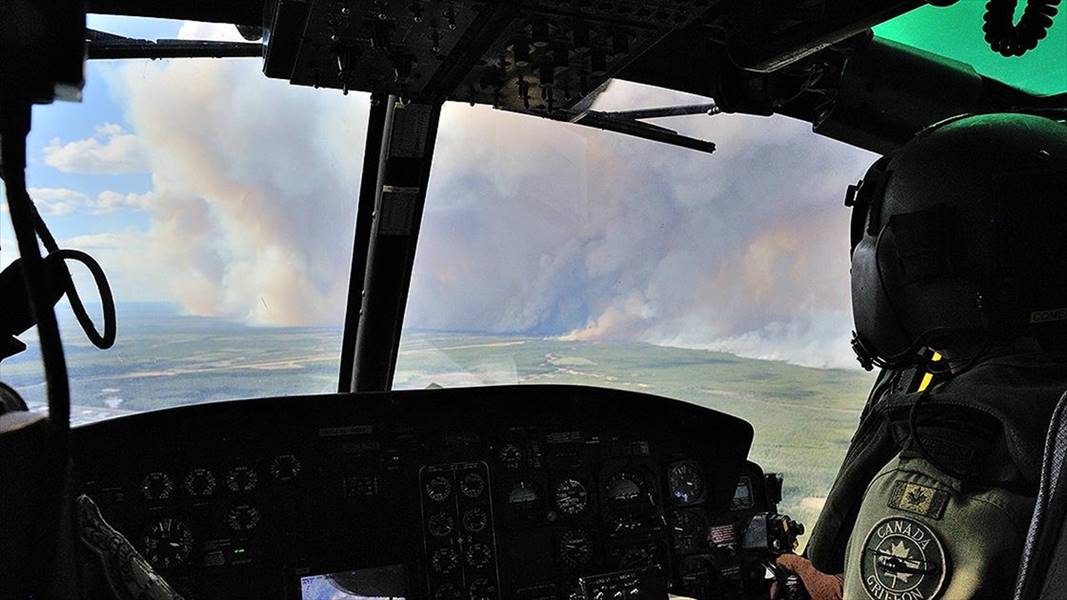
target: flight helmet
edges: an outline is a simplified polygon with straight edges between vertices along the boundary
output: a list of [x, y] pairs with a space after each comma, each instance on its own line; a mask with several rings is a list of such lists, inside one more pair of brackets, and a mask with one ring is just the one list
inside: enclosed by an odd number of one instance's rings
[[1067, 123], [1034, 114], [988, 114], [957, 117], [928, 128], [897, 150], [876, 161], [859, 184], [850, 187], [845, 204], [853, 208], [851, 231], [851, 292], [855, 326], [852, 345], [864, 368], [913, 366], [930, 349], [950, 348], [964, 340], [988, 345], [1029, 335], [1051, 346], [1067, 340]]

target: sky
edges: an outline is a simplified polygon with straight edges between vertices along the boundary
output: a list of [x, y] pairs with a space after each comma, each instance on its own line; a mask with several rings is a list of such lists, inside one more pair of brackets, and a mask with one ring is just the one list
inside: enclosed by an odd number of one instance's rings
[[[847, 211], [842, 205], [844, 189], [861, 177], [875, 156], [813, 134], [808, 124], [787, 119], [726, 115], [673, 118], [660, 123], [719, 144], [712, 156], [619, 135], [463, 104], [444, 107], [406, 318], [407, 327], [563, 337], [584, 340], [630, 340], [720, 350], [814, 366], [855, 366], [849, 346]], [[235, 317], [260, 326], [338, 325], [343, 318], [368, 103], [366, 95], [300, 88], [265, 78], [256, 59], [90, 62], [83, 103], [37, 107], [29, 145], [30, 192], [62, 245], [89, 251], [107, 268], [118, 302], [161, 301], [176, 303], [187, 314]], [[238, 38], [227, 26], [94, 17], [89, 26], [143, 37]], [[635, 108], [706, 100], [620, 82], [603, 95], [597, 108]], [[0, 230], [0, 264], [13, 260], [15, 246], [5, 212]]]

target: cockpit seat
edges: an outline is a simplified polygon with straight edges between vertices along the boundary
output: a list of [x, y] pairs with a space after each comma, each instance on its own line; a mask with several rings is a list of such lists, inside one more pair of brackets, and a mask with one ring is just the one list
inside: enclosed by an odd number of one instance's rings
[[34, 566], [39, 560], [37, 538], [40, 513], [39, 504], [44, 495], [47, 473], [46, 452], [49, 430], [46, 417], [19, 409], [0, 414], [0, 508], [0, 552], [7, 573], [22, 575], [0, 579], [0, 597], [24, 597], [36, 584], [33, 577], [25, 574], [40, 573]]
[[1067, 597], [1067, 528], [1064, 521], [1067, 516], [1067, 392], [1055, 408], [1046, 439], [1039, 491], [1025, 546], [1016, 586], [1014, 600], [1059, 600]]
[[[71, 527], [60, 528], [59, 537], [67, 543], [50, 543], [44, 539], [43, 532], [52, 531], [47, 521], [55, 516], [48, 513], [55, 486], [49, 451], [53, 432], [45, 415], [27, 411], [25, 403], [6, 385], [0, 391], [0, 542], [0, 554], [4, 559], [6, 572], [15, 576], [0, 578], [0, 598], [29, 598], [44, 595], [51, 598], [73, 599], [77, 597], [112, 600], [181, 600], [180, 596], [160, 577], [128, 541], [105, 521], [92, 499], [83, 495], [74, 501], [76, 544], [71, 544]], [[80, 564], [75, 568], [75, 553]], [[51, 556], [59, 548], [59, 556]]]

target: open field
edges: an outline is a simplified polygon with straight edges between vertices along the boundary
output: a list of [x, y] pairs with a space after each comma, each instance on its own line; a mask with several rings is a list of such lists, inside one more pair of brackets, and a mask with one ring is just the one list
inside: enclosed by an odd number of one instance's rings
[[[785, 473], [786, 494], [782, 510], [812, 525], [858, 420], [872, 377], [861, 371], [809, 369], [780, 362], [749, 359], [722, 353], [621, 342], [575, 342], [546, 338], [409, 331], [404, 336], [396, 376], [397, 388], [518, 383], [548, 383], [593, 385], [632, 390], [672, 397], [737, 415], [751, 422], [757, 432], [751, 457], [767, 470]], [[340, 341], [340, 328], [255, 328], [220, 319], [175, 316], [159, 306], [131, 306], [120, 309], [119, 340], [113, 349], [102, 352], [85, 343], [73, 323], [64, 323], [76, 421], [96, 420], [122, 413], [197, 402], [262, 396], [335, 391]], [[34, 348], [0, 365], [0, 376], [38, 407], [44, 402], [44, 389], [38, 357]]]

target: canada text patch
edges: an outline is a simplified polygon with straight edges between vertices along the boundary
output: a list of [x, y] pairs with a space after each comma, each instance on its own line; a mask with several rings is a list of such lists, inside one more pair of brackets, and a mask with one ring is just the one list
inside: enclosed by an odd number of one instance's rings
[[940, 519], [943, 513], [949, 497], [947, 492], [912, 482], [897, 480], [894, 484], [888, 502], [889, 507], [909, 512], [934, 519]]
[[926, 525], [907, 517], [888, 517], [880, 521], [869, 531], [863, 545], [863, 554], [860, 565], [862, 584], [869, 597], [874, 600], [933, 600], [941, 592], [945, 579], [947, 567], [944, 550], [936, 534]]

